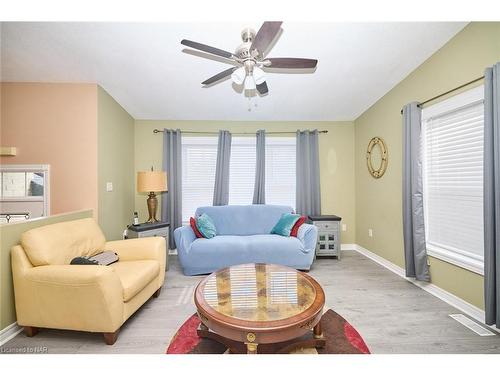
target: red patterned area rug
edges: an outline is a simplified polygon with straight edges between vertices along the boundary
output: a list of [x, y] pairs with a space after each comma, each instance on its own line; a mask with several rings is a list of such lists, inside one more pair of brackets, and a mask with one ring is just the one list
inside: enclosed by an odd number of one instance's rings
[[[324, 348], [314, 349], [305, 348], [296, 350], [290, 354], [371, 354], [363, 339], [357, 331], [341, 316], [330, 309], [324, 313], [321, 319], [322, 329], [326, 340], [326, 344]], [[197, 329], [200, 322], [198, 317], [195, 313], [181, 326], [173, 338], [165, 354], [222, 354], [226, 352], [225, 346], [211, 339], [201, 338], [197, 337]]]

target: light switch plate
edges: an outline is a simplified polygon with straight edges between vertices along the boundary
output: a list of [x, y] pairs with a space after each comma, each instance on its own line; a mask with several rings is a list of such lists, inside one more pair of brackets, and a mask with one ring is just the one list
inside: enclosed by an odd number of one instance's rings
[[107, 182], [106, 185], [106, 191], [108, 192], [112, 192], [113, 190], [113, 183], [111, 182]]
[[373, 237], [373, 230], [372, 229], [368, 229], [368, 235], [369, 237]]
[[347, 225], [346, 224], [342, 224], [342, 231], [345, 231], [343, 232], [347, 231]]

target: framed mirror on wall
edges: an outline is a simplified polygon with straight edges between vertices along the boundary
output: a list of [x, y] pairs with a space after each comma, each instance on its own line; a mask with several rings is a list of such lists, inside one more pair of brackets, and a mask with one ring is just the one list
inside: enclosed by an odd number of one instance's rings
[[50, 170], [49, 165], [11, 165], [0, 165], [0, 223], [7, 223], [26, 220], [50, 215]]
[[379, 137], [373, 137], [370, 141], [368, 145], [366, 154], [367, 166], [368, 170], [370, 174], [373, 178], [378, 179], [382, 177], [385, 173], [387, 169], [388, 161], [388, 152], [387, 147], [383, 139]]

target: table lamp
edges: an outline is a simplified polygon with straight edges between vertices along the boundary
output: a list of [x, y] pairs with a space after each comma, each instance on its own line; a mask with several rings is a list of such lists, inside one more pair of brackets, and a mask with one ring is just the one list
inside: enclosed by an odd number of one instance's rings
[[142, 171], [137, 173], [137, 192], [145, 192], [149, 193], [147, 200], [148, 211], [149, 213], [149, 218], [145, 223], [155, 223], [160, 221], [156, 219], [157, 208], [158, 204], [155, 192], [159, 192], [168, 191], [167, 186], [167, 180], [166, 173], [162, 171], [153, 171], [153, 167], [150, 171]]

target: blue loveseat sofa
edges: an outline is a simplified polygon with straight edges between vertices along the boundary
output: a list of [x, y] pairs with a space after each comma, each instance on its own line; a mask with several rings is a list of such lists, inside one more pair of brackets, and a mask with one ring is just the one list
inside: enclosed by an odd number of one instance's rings
[[207, 274], [228, 266], [247, 263], [268, 263], [279, 264], [302, 270], [309, 270], [313, 262], [318, 232], [315, 226], [307, 224], [301, 225], [297, 237], [286, 237], [269, 233], [284, 213], [290, 213], [294, 210], [289, 206], [266, 205], [250, 205], [246, 206], [228, 205], [228, 206], [199, 207], [194, 215], [198, 216], [205, 213], [213, 219], [218, 234], [211, 239], [197, 238], [190, 226], [185, 226], [175, 229], [174, 234], [179, 259], [185, 275]]

